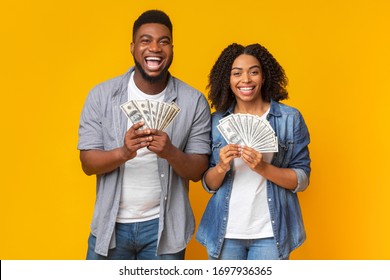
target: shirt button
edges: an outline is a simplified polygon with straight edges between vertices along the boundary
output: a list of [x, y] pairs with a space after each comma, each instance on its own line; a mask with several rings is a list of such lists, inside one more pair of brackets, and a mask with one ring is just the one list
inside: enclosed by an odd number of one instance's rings
[[274, 222], [276, 221], [272, 220], [272, 224], [276, 223]]
[[163, 174], [161, 174], [162, 179], [165, 175]]
[[268, 201], [271, 201], [271, 198], [269, 198]]
[[165, 196], [164, 199], [167, 200], [167, 196]]

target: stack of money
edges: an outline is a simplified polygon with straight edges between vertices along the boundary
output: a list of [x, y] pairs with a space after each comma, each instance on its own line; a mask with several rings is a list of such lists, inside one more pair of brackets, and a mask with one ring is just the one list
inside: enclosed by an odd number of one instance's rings
[[180, 108], [174, 103], [169, 104], [169, 103], [147, 100], [132, 100], [125, 103], [120, 106], [122, 110], [131, 122], [133, 124], [143, 121], [145, 122], [144, 126], [140, 129], [150, 128], [160, 130], [165, 130], [172, 122], [179, 112]]
[[262, 153], [274, 152], [278, 152], [278, 141], [274, 131], [267, 120], [262, 119], [256, 115], [246, 114], [230, 114], [229, 116], [222, 118], [217, 126], [218, 129], [222, 135], [229, 144], [237, 144], [250, 147]]

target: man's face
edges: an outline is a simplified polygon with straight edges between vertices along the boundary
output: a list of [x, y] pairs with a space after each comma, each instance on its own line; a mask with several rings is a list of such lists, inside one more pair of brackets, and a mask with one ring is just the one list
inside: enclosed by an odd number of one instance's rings
[[136, 33], [131, 44], [131, 52], [133, 56], [136, 67], [139, 71], [144, 79], [150, 82], [158, 82], [164, 79], [166, 76], [173, 59], [173, 54], [172, 35], [168, 28], [165, 25], [157, 23], [149, 23], [141, 26]]

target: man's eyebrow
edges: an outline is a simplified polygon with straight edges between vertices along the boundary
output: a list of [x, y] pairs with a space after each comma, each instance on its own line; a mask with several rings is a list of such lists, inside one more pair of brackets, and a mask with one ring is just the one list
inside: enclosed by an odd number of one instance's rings
[[[151, 35], [146, 33], [147, 34], [142, 34], [138, 37], [141, 38], [145, 37], [150, 38], [155, 38]], [[169, 39], [167, 40], [171, 41], [171, 37], [169, 36], [161, 36], [163, 37], [159, 37], [158, 40]]]

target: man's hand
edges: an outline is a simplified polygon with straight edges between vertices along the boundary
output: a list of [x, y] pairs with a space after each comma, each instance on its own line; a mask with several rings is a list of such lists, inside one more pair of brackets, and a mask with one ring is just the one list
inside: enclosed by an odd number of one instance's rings
[[172, 150], [176, 148], [173, 146], [169, 137], [164, 131], [157, 130], [155, 129], [151, 129], [150, 131], [152, 140], [148, 141], [148, 146], [147, 146], [149, 150], [155, 153], [161, 158], [167, 159], [172, 154]]
[[137, 155], [137, 151], [142, 148], [144, 147], [148, 147], [153, 139], [151, 135], [151, 130], [149, 129], [142, 129], [144, 130], [138, 129], [144, 125], [144, 121], [142, 121], [135, 124], [126, 132], [124, 141], [124, 145], [122, 148], [124, 158], [128, 160], [133, 158]]

